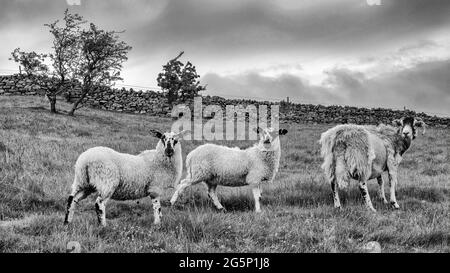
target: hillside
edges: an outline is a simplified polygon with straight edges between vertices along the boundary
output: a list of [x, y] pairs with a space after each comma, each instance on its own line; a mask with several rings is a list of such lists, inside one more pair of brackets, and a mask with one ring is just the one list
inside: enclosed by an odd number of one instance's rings
[[[283, 101], [276, 104], [280, 104], [280, 119], [292, 122], [301, 123], [313, 123], [326, 124], [347, 123], [368, 124], [389, 123], [394, 119], [399, 118], [405, 115], [416, 115], [420, 117], [431, 127], [450, 128], [450, 118], [431, 116], [424, 113], [416, 113], [412, 111], [403, 111], [380, 108], [373, 109], [344, 106], [329, 106], [306, 104], [287, 103]], [[101, 91], [88, 97], [86, 104], [94, 108], [113, 111], [167, 117], [169, 116], [172, 108], [161, 93], [152, 91], [138, 91], [122, 89], [112, 89], [104, 86]], [[0, 95], [44, 95], [43, 87], [53, 84], [47, 80], [38, 77], [15, 74], [8, 76], [0, 76]], [[220, 105], [224, 110], [226, 105], [236, 105], [240, 104], [245, 105], [251, 104], [255, 105], [264, 104], [269, 105], [275, 102], [264, 101], [248, 100], [225, 99], [217, 96], [203, 96], [203, 105]], [[71, 95], [72, 99], [76, 98], [80, 88], [75, 87]], [[179, 103], [187, 103], [192, 107], [192, 103], [183, 101]], [[70, 86], [66, 88], [70, 91]]]
[[[406, 154], [399, 170], [399, 183], [397, 196], [401, 209], [394, 212], [377, 199], [377, 182], [372, 180], [369, 184], [370, 194], [377, 210], [376, 214], [368, 213], [363, 204], [356, 184], [341, 193], [343, 210], [335, 212], [329, 186], [321, 173], [318, 140], [321, 133], [331, 126], [288, 122], [281, 125], [290, 131], [281, 141], [283, 150], [279, 173], [273, 184], [263, 186], [262, 203], [263, 215], [253, 214], [253, 202], [248, 188], [218, 188], [218, 194], [228, 213], [219, 213], [215, 211], [206, 194], [206, 187], [200, 184], [186, 190], [176, 207], [171, 208], [166, 205], [174, 189], [168, 189], [163, 198], [163, 218], [161, 227], [153, 226], [152, 203], [148, 200], [122, 202], [110, 201], [106, 208], [107, 228], [97, 227], [94, 206], [94, 196], [82, 201], [75, 215], [74, 222], [68, 227], [62, 225], [69, 188], [73, 179], [73, 165], [78, 155], [88, 148], [99, 145], [107, 146], [122, 152], [135, 154], [155, 146], [156, 140], [148, 135], [149, 129], [169, 130], [172, 120], [168, 118], [104, 111], [91, 108], [81, 109], [74, 118], [66, 115], [70, 105], [61, 100], [57, 102], [62, 114], [49, 114], [46, 97], [33, 96], [0, 96], [0, 252], [65, 252], [68, 241], [79, 241], [83, 252], [338, 252], [360, 252], [365, 243], [375, 240], [381, 244], [383, 252], [449, 252], [450, 208], [450, 135], [448, 129], [431, 128], [425, 136], [420, 135]], [[198, 141], [183, 141], [183, 157], [202, 142]], [[224, 141], [219, 143], [231, 146], [249, 146], [246, 141]]]

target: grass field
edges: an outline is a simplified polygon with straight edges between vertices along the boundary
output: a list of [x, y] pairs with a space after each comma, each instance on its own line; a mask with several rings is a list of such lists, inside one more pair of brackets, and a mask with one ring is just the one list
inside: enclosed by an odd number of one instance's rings
[[[53, 115], [49, 113], [46, 99], [35, 97], [0, 97], [0, 252], [65, 252], [67, 241], [79, 241], [83, 252], [361, 252], [363, 244], [375, 240], [381, 244], [383, 252], [450, 252], [450, 130], [430, 129], [425, 136], [419, 136], [405, 156], [400, 169], [397, 196], [401, 209], [396, 212], [387, 207], [376, 197], [377, 181], [369, 182], [370, 194], [378, 213], [374, 214], [365, 210], [356, 184], [341, 193], [343, 211], [334, 211], [330, 188], [321, 171], [318, 140], [321, 133], [332, 125], [280, 124], [289, 129], [288, 135], [282, 139], [282, 157], [279, 171], [274, 182], [263, 186], [262, 215], [253, 214], [253, 200], [249, 188], [218, 188], [218, 194], [228, 213], [216, 212], [206, 194], [206, 186], [200, 184], [186, 190], [176, 207], [168, 207], [168, 201], [174, 189], [168, 189], [163, 198], [163, 213], [162, 226], [153, 226], [153, 214], [150, 200], [120, 202], [110, 201], [106, 209], [108, 227], [97, 227], [93, 196], [82, 201], [70, 226], [63, 225], [66, 201], [73, 178], [73, 166], [79, 154], [88, 148], [99, 145], [107, 146], [122, 152], [136, 154], [143, 150], [154, 149], [157, 140], [147, 135], [150, 128], [169, 130], [173, 120], [146, 116], [115, 113], [82, 108], [74, 118], [63, 114]], [[183, 157], [202, 142], [197, 141], [184, 142]], [[248, 141], [222, 142], [230, 146], [249, 146]], [[58, 102], [63, 112], [69, 110], [69, 105]]]

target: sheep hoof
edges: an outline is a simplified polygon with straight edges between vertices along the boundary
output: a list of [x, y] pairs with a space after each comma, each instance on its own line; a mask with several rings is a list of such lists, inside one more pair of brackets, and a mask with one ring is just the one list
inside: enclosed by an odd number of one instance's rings
[[216, 209], [219, 211], [217, 212], [225, 213], [228, 211], [223, 207], [221, 208]]
[[340, 206], [334, 206], [334, 209], [338, 211], [342, 211], [342, 207]]
[[397, 210], [397, 209], [401, 208], [400, 207], [397, 202], [391, 202], [391, 206], [392, 208]]

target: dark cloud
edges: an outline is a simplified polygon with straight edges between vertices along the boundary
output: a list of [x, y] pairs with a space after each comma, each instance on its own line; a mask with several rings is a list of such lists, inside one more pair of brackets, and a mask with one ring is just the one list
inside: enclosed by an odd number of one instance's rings
[[196, 1], [172, 0], [151, 20], [132, 30], [139, 43], [153, 45], [156, 49], [165, 48], [181, 48], [196, 52], [200, 50], [206, 55], [217, 55], [218, 51], [223, 56], [240, 56], [253, 53], [265, 53], [272, 51], [305, 49], [339, 53], [357, 50], [368, 50], [411, 37], [418, 38], [431, 29], [444, 28], [450, 21], [450, 2], [433, 0], [429, 1], [409, 0], [383, 1], [381, 6], [371, 7], [361, 0], [333, 1], [304, 1], [305, 5], [295, 9], [282, 8], [273, 1], [232, 1], [228, 4], [210, 4], [211, 1]]
[[9, 28], [20, 27], [24, 25], [28, 26], [29, 28], [40, 27], [45, 23], [47, 23], [56, 19], [55, 14], [60, 18], [64, 10], [64, 9], [68, 7], [65, 1], [34, 0], [24, 0], [20, 1], [2, 1], [0, 5], [0, 31]]
[[422, 49], [427, 48], [434, 48], [439, 46], [439, 44], [434, 41], [425, 39], [421, 40], [420, 40], [416, 43], [409, 45], [401, 47], [398, 51], [398, 53], [405, 53], [410, 52], [414, 50]]
[[302, 1], [301, 5], [293, 1], [282, 1], [286, 5], [281, 5], [277, 1], [261, 0], [235, 1], [186, 0], [150, 1], [124, 0], [81, 0], [81, 6], [68, 6], [65, 1], [35, 0], [23, 0], [19, 1], [2, 1], [0, 12], [0, 29], [23, 25], [33, 28], [60, 17], [66, 6], [107, 29], [126, 29], [124, 36], [134, 47], [133, 56], [151, 56], [155, 54], [174, 54], [181, 49], [187, 51], [199, 59], [209, 58], [213, 56], [219, 60], [244, 57], [248, 55], [278, 53], [282, 51], [291, 51], [306, 50], [342, 54], [346, 52], [369, 50], [410, 37], [426, 39], [428, 32], [447, 27], [450, 20], [450, 1], [428, 0], [400, 0], [392, 1], [382, 0], [381, 6], [370, 6], [363, 0], [344, 0]]
[[[415, 107], [422, 109], [437, 109], [447, 112], [448, 96], [448, 66], [430, 55], [435, 51], [442, 52], [448, 44], [439, 48], [436, 38], [447, 38], [450, 21], [450, 0], [381, 0], [381, 6], [369, 6], [365, 0], [278, 0], [229, 0], [225, 1], [193, 0], [81, 0], [81, 6], [68, 6], [66, 1], [36, 0], [18, 0], [14, 1], [1, 1], [0, 6], [0, 69], [9, 69], [17, 67], [7, 60], [9, 53], [16, 47], [48, 53], [51, 45], [50, 36], [42, 25], [62, 17], [63, 11], [67, 7], [108, 30], [127, 30], [122, 35], [123, 39], [133, 47], [123, 71], [125, 82], [129, 84], [155, 86], [157, 74], [165, 62], [183, 49], [186, 53], [185, 58], [195, 63], [212, 92], [228, 95], [278, 99], [288, 96], [299, 101], [332, 104], [372, 104], [393, 107]], [[394, 63], [401, 68], [374, 77], [353, 67], [338, 64], [339, 60], [351, 58], [361, 61], [359, 65], [390, 66]], [[325, 73], [326, 78], [322, 85], [314, 83], [307, 77], [313, 69], [317, 73]], [[314, 69], [308, 65], [317, 60], [318, 64]], [[295, 74], [295, 70], [303, 71], [302, 76]], [[395, 52], [391, 56], [385, 52]], [[420, 52], [428, 52], [426, 57]]]
[[264, 76], [253, 72], [240, 75], [230, 76], [220, 76], [216, 74], [210, 73], [201, 78], [201, 82], [208, 84], [206, 93], [210, 95], [229, 96], [239, 98], [252, 98], [274, 100], [282, 100], [289, 96], [292, 101], [307, 103], [331, 103], [341, 99], [336, 95], [332, 91], [320, 86], [316, 86], [309, 84], [306, 80], [294, 75], [289, 74], [285, 74], [275, 77], [270, 77]]
[[355, 105], [369, 107], [386, 107], [398, 109], [405, 107], [418, 111], [424, 111], [433, 114], [450, 116], [450, 71], [450, 60], [423, 63], [413, 68], [369, 79], [363, 73], [345, 68], [337, 68], [326, 71], [327, 77], [322, 86], [309, 84], [299, 77], [292, 75], [282, 75], [278, 77], [265, 77], [255, 74], [246, 74], [235, 76], [223, 77], [213, 74], [209, 74], [202, 78], [203, 82], [208, 84], [208, 93], [212, 95], [228, 94], [234, 96], [239, 97], [245, 94], [255, 97], [270, 98], [276, 100], [280, 100], [288, 96], [294, 101], [306, 103], [338, 104], [345, 105]]
[[413, 68], [400, 71], [396, 73], [383, 74], [382, 76], [368, 79], [361, 73], [343, 69], [335, 69], [327, 72], [329, 76], [328, 83], [331, 83], [331, 88], [346, 96], [347, 99], [353, 103], [369, 106], [380, 106], [398, 108], [405, 107], [418, 110], [434, 112], [439, 112], [443, 114], [450, 114], [450, 110], [448, 106], [450, 101], [450, 60], [443, 61], [434, 61], [420, 64]]
[[328, 76], [324, 83], [324, 84], [333, 86], [344, 87], [343, 89], [356, 90], [361, 89], [364, 85], [366, 81], [366, 78], [364, 74], [360, 72], [350, 70], [346, 68], [335, 68], [325, 72]]

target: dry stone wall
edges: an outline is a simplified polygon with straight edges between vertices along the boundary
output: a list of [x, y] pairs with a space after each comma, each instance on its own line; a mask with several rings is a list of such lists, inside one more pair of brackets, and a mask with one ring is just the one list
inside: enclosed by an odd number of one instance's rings
[[[408, 110], [404, 111], [380, 108], [373, 109], [344, 106], [329, 106], [306, 104], [294, 104], [294, 103], [245, 100], [227, 99], [215, 96], [203, 96], [203, 105], [219, 105], [225, 110], [225, 105], [236, 105], [240, 104], [245, 106], [249, 104], [259, 105], [262, 104], [268, 105], [275, 104], [280, 104], [280, 119], [300, 123], [345, 123], [368, 124], [389, 123], [392, 119], [401, 117], [407, 115], [416, 115], [422, 118], [429, 126], [450, 128], [450, 118], [446, 118], [428, 115], [424, 113], [417, 113]], [[146, 114], [158, 116], [170, 116], [172, 108], [162, 93], [153, 91], [135, 91], [132, 89], [119, 89], [103, 87], [100, 91], [88, 96], [85, 103], [91, 107], [105, 110], [141, 114]], [[36, 76], [29, 76], [21, 74], [0, 76], [0, 95], [39, 95], [44, 96], [46, 88], [54, 83], [49, 79]], [[80, 88], [75, 84], [69, 84], [66, 89], [72, 92], [66, 92], [63, 96], [70, 100], [76, 99], [79, 94]], [[192, 108], [192, 101], [184, 102]]]

